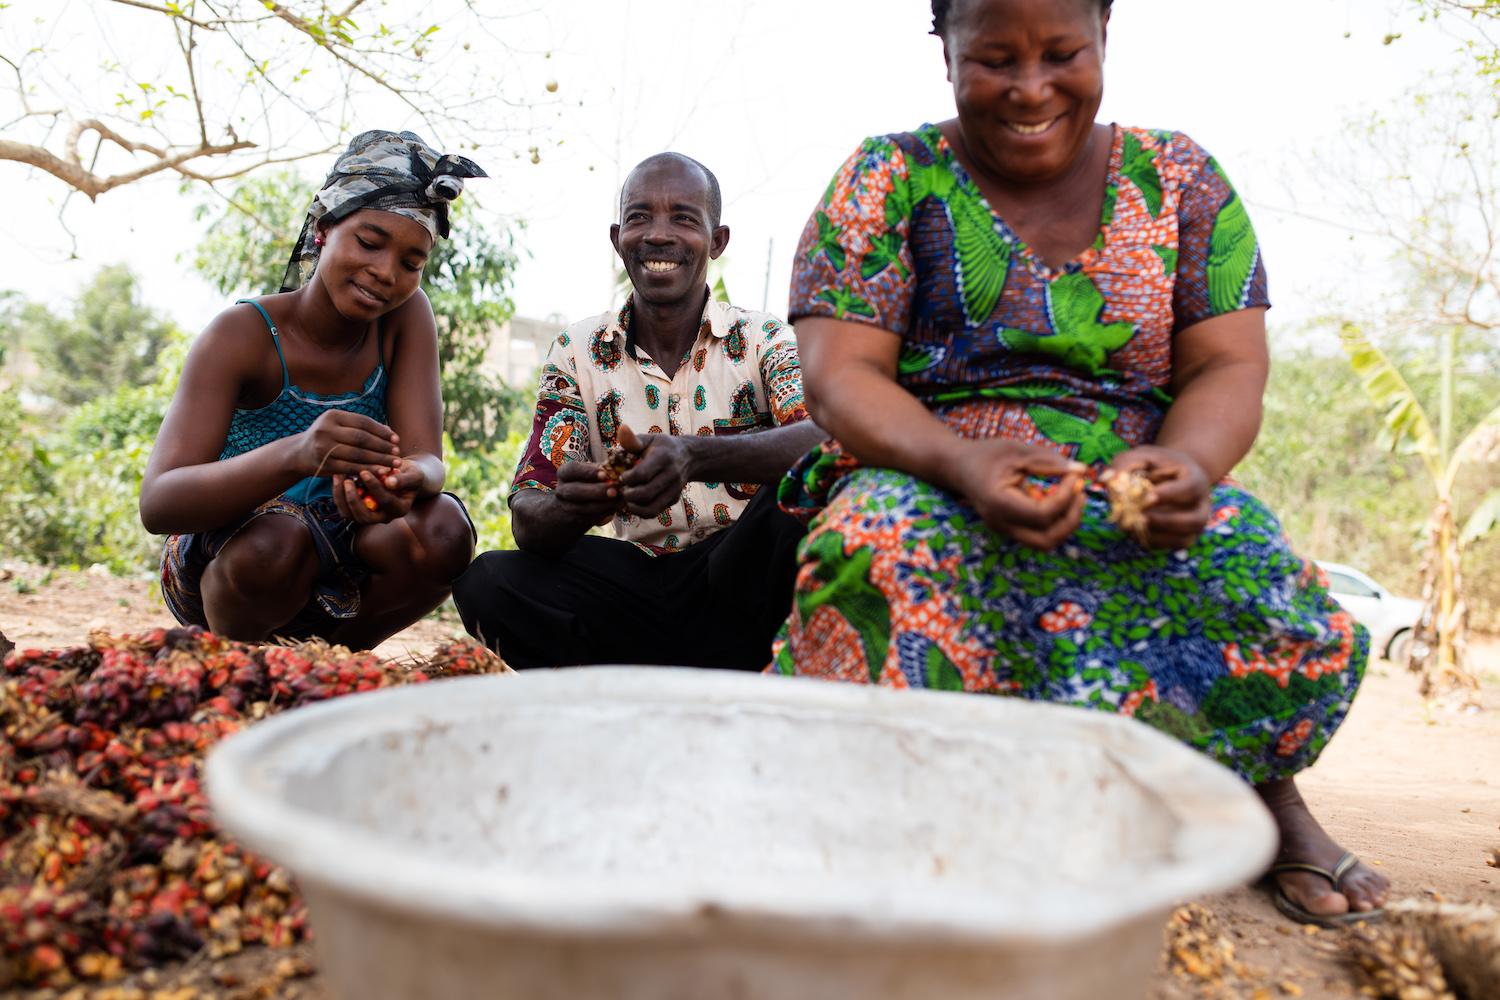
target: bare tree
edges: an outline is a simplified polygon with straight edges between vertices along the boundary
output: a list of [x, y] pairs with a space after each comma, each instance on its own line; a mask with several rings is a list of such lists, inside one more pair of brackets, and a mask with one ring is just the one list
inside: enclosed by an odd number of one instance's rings
[[522, 57], [500, 39], [503, 26], [531, 12], [511, 2], [440, 0], [430, 3], [305, 0], [60, 0], [50, 4], [0, 4], [0, 73], [10, 76], [8, 94], [0, 91], [0, 159], [35, 167], [89, 199], [162, 172], [209, 185], [272, 164], [326, 153], [342, 144], [350, 131], [396, 122], [449, 149], [501, 145], [533, 128], [532, 111], [557, 99], [523, 81]]

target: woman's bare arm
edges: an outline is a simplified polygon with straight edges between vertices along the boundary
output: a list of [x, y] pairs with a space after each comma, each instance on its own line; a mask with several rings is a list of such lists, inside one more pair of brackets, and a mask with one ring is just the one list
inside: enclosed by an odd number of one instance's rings
[[390, 381], [387, 402], [388, 422], [397, 435], [402, 465], [415, 466], [422, 474], [417, 496], [433, 496], [442, 490], [446, 473], [442, 457], [443, 404], [439, 368], [436, 321], [428, 297], [420, 289], [387, 318], [388, 325], [395, 333], [391, 362], [388, 367]]
[[358, 415], [340, 411], [327, 413], [307, 432], [285, 438], [224, 461], [219, 460], [239, 394], [261, 354], [256, 345], [263, 347], [264, 328], [257, 316], [248, 307], [228, 310], [214, 319], [191, 348], [171, 404], [161, 425], [142, 482], [140, 504], [142, 524], [154, 534], [197, 532], [226, 525], [310, 475], [354, 472], [368, 465], [390, 461], [393, 451], [383, 425]]
[[1173, 343], [1173, 398], [1155, 444], [1185, 453], [1198, 463], [1210, 484], [1225, 477], [1251, 449], [1259, 430], [1269, 365], [1264, 308], [1237, 311], [1200, 322], [1177, 333]]

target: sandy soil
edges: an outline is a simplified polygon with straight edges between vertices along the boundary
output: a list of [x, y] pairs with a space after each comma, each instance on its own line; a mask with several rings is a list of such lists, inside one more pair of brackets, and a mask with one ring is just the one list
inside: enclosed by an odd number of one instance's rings
[[[1479, 712], [1425, 705], [1417, 695], [1413, 677], [1382, 662], [1374, 665], [1348, 720], [1317, 765], [1300, 782], [1311, 805], [1336, 837], [1390, 877], [1398, 895], [1500, 904], [1500, 870], [1486, 864], [1500, 838], [1500, 639], [1474, 642], [1475, 661], [1486, 681]], [[1344, 961], [1339, 934], [1293, 926], [1274, 910], [1265, 892], [1251, 886], [1201, 901], [1219, 917], [1252, 974], [1214, 986], [1161, 974], [1156, 994], [1159, 1000], [1186, 1000], [1191, 997], [1351, 997], [1359, 994]], [[48, 572], [32, 567], [0, 565], [0, 631], [20, 647], [55, 647], [79, 643], [96, 627], [120, 633], [173, 623], [151, 580], [127, 580], [85, 572]], [[421, 652], [463, 631], [454, 618], [427, 619], [384, 644], [378, 652], [390, 658]], [[322, 995], [318, 985], [304, 980], [299, 992], [305, 997]]]

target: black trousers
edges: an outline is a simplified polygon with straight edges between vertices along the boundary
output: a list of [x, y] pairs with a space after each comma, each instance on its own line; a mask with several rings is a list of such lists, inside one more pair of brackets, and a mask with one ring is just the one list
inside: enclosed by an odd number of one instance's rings
[[796, 571], [796, 549], [806, 526], [777, 507], [774, 486], [763, 487], [734, 524], [679, 552], [653, 556], [624, 541], [589, 535], [561, 556], [543, 556], [517, 551], [490, 551], [480, 556], [454, 585], [453, 596], [467, 631], [518, 669], [589, 664], [655, 664], [757, 670], [769, 664], [771, 641], [789, 614]]

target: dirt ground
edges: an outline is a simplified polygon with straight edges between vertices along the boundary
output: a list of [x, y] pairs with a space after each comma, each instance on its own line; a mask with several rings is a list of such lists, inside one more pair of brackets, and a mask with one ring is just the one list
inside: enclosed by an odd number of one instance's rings
[[[1389, 876], [1398, 896], [1500, 904], [1500, 870], [1486, 864], [1500, 843], [1500, 639], [1475, 641], [1475, 659], [1485, 682], [1480, 711], [1424, 705], [1411, 676], [1383, 662], [1375, 663], [1345, 725], [1318, 763], [1299, 780], [1314, 811], [1339, 840]], [[1276, 912], [1265, 893], [1252, 886], [1202, 900], [1231, 936], [1250, 974], [1213, 988], [1163, 972], [1156, 993], [1157, 1000], [1184, 1000], [1195, 997], [1357, 997], [1338, 934], [1293, 926]], [[125, 580], [92, 572], [48, 571], [22, 566], [0, 566], [0, 630], [19, 647], [56, 647], [80, 643], [93, 628], [122, 632], [174, 624], [150, 579]], [[394, 658], [421, 652], [463, 631], [454, 617], [441, 617], [421, 622], [379, 647], [381, 655]], [[312, 999], [324, 996], [316, 980], [302, 980], [295, 994]]]

